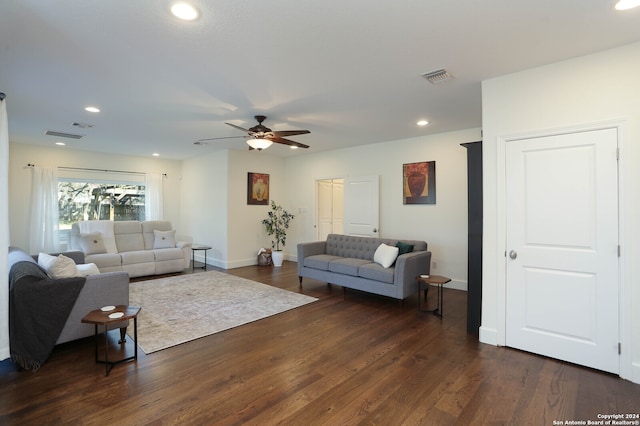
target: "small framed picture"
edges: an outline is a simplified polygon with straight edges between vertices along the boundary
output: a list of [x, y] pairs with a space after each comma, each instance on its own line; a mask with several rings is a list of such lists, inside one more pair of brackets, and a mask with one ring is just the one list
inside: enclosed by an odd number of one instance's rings
[[435, 160], [428, 162], [422, 162], [403, 164], [403, 204], [436, 204], [436, 175]]
[[269, 195], [269, 174], [248, 172], [247, 199], [247, 205], [268, 205]]

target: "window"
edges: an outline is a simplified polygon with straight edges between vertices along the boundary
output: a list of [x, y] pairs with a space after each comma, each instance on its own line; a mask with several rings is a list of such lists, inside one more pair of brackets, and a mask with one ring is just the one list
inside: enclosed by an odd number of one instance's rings
[[65, 179], [58, 182], [59, 218], [59, 230], [61, 246], [66, 246], [70, 229], [73, 223], [84, 220], [111, 220], [115, 221], [130, 220], [145, 220], [145, 184], [134, 184], [99, 182], [83, 182], [75, 180]]

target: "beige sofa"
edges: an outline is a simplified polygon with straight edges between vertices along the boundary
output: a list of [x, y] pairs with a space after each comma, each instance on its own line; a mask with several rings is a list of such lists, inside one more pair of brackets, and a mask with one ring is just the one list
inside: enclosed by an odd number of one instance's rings
[[175, 233], [170, 222], [165, 220], [139, 221], [117, 221], [99, 220], [97, 221], [81, 221], [72, 225], [69, 242], [69, 250], [80, 250], [85, 253], [85, 263], [95, 263], [100, 272], [125, 271], [132, 277], [164, 274], [178, 272], [189, 267], [191, 256], [191, 243], [175, 241]]

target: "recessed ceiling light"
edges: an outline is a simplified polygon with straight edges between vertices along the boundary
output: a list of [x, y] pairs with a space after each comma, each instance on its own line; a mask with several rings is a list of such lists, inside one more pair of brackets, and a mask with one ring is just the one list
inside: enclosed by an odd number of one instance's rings
[[416, 123], [419, 126], [425, 126], [429, 124], [430, 123], [426, 120], [421, 120]]
[[290, 145], [290, 149], [297, 149], [300, 147], [296, 146], [292, 145], [291, 147]]
[[152, 156], [153, 156], [157, 157], [161, 155], [158, 153], [153, 153]]
[[640, 6], [640, 0], [620, 0], [616, 3], [615, 8], [617, 10], [626, 10], [634, 8]]
[[172, 4], [171, 9], [172, 14], [180, 19], [187, 20], [194, 20], [199, 17], [199, 12], [194, 7], [189, 4], [182, 2]]
[[84, 109], [89, 112], [96, 113], [100, 112], [100, 109], [96, 107], [92, 106], [89, 106]]
[[55, 142], [56, 145], [61, 146], [65, 146], [66, 144], [64, 142], [58, 141], [60, 142]]

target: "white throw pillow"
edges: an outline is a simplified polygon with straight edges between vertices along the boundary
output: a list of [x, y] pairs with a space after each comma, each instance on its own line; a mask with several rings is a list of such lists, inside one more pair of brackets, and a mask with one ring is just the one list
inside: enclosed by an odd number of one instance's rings
[[54, 256], [41, 252], [38, 256], [38, 263], [40, 267], [48, 273], [49, 270], [58, 257]]
[[38, 257], [38, 263], [47, 273], [52, 279], [76, 277], [81, 276], [78, 272], [75, 262], [72, 259], [61, 254], [56, 257], [45, 253], [40, 253]]
[[94, 263], [90, 263], [86, 264], [80, 264], [76, 265], [76, 268], [79, 275], [83, 277], [87, 277], [87, 276], [100, 274], [100, 272], [96, 264]]
[[98, 254], [107, 253], [107, 250], [100, 232], [93, 232], [86, 234], [81, 234], [79, 241], [80, 246], [85, 255]]
[[172, 248], [176, 247], [175, 234], [175, 230], [167, 231], [162, 231], [154, 230], [154, 244], [153, 248], [155, 249], [168, 248]]
[[379, 264], [385, 268], [390, 267], [395, 261], [398, 255], [399, 250], [398, 247], [389, 246], [383, 243], [375, 250], [373, 261]]

